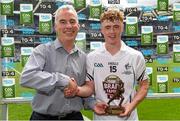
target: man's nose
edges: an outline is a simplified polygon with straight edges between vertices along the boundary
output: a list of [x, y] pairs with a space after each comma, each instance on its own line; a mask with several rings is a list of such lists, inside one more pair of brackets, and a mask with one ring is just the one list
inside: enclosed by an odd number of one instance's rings
[[114, 28], [110, 28], [110, 32], [113, 33], [114, 32]]
[[66, 26], [67, 28], [71, 28], [72, 26], [73, 25], [69, 22], [67, 22]]

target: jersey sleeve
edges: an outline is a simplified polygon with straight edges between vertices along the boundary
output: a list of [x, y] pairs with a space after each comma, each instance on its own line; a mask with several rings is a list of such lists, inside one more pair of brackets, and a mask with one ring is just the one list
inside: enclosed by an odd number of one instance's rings
[[148, 76], [146, 72], [146, 66], [144, 56], [140, 53], [138, 56], [136, 63], [136, 78], [138, 82], [141, 81], [149, 79], [148, 78]]
[[87, 55], [86, 64], [87, 73], [86, 76], [86, 81], [93, 81], [94, 79], [94, 67], [93, 60], [94, 60], [91, 54], [89, 54]]

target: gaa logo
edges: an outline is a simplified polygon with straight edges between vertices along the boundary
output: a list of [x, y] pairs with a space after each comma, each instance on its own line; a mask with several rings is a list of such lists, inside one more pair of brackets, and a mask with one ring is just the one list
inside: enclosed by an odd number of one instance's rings
[[128, 26], [128, 31], [132, 33], [135, 33], [135, 26]]
[[101, 63], [94, 63], [94, 67], [103, 67], [103, 64]]
[[31, 15], [29, 14], [24, 13], [23, 15], [22, 13], [22, 17], [25, 19], [27, 19], [31, 17]]
[[6, 4], [2, 5], [2, 8], [8, 10], [6, 9], [11, 9], [11, 6]]
[[92, 14], [96, 17], [98, 17], [100, 14], [100, 9], [98, 8], [92, 8]]
[[166, 10], [166, 2], [159, 2], [159, 3], [161, 10]]
[[8, 97], [13, 96], [13, 89], [11, 88], [5, 88], [4, 91], [5, 91], [5, 95]]

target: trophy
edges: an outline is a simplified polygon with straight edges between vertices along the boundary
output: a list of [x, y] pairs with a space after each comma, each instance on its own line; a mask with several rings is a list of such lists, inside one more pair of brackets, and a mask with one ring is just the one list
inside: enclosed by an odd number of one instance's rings
[[[110, 99], [107, 104], [108, 104], [108, 106], [105, 110], [106, 114], [111, 115], [119, 115], [119, 114], [124, 112], [126, 110], [124, 109], [126, 108], [122, 107], [122, 103], [124, 99], [123, 95], [121, 94], [123, 94], [125, 90], [124, 89], [124, 84], [120, 78], [114, 75], [113, 76], [117, 77], [112, 80], [116, 79], [114, 80], [116, 80], [117, 88], [116, 92], [113, 94], [112, 98], [110, 98]], [[120, 99], [120, 102], [118, 106], [114, 105], [110, 105], [110, 103], [115, 99]], [[112, 74], [111, 77], [110, 76], [106, 78], [108, 78], [108, 79], [112, 77]]]

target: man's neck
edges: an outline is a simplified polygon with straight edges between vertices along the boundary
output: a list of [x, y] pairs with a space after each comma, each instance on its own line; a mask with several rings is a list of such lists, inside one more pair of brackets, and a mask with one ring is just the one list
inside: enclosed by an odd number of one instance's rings
[[120, 50], [121, 46], [121, 42], [120, 42], [116, 44], [111, 45], [113, 44], [105, 44], [105, 47], [108, 52], [112, 55], [114, 55]]
[[70, 53], [74, 46], [74, 41], [67, 40], [65, 41], [60, 41], [64, 49], [69, 53]]

